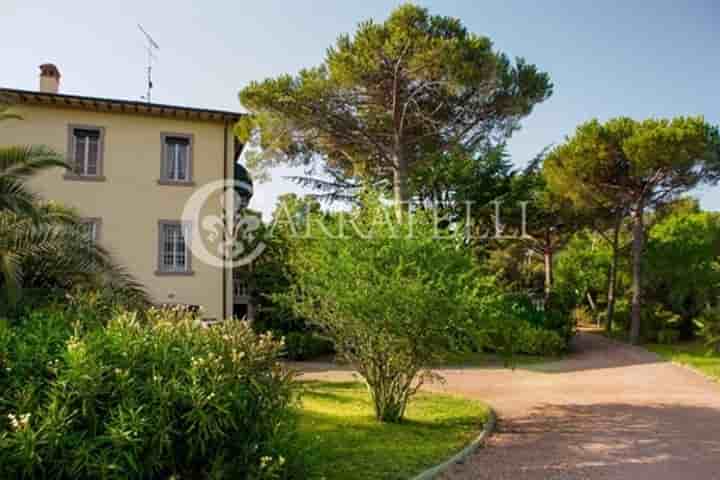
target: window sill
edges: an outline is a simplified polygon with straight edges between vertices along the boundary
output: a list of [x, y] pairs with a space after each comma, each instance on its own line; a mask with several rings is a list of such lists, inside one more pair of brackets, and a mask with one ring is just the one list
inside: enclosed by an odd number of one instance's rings
[[167, 180], [159, 179], [157, 182], [158, 185], [167, 186], [179, 186], [190, 187], [195, 186], [195, 182], [193, 181], [179, 181]]
[[166, 271], [156, 270], [155, 273], [156, 276], [192, 276], [196, 273], [193, 271]]
[[106, 177], [102, 175], [84, 175], [70, 174], [66, 174], [62, 176], [64, 180], [77, 181], [101, 182], [104, 182], [106, 179]]

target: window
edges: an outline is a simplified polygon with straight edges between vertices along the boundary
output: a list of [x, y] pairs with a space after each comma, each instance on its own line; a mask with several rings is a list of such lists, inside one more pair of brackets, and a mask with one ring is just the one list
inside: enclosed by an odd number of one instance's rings
[[86, 237], [88, 241], [93, 243], [97, 243], [99, 238], [100, 223], [100, 219], [84, 219], [80, 221], [79, 228], [80, 234]]
[[187, 241], [190, 235], [190, 230], [189, 225], [176, 221], [159, 221], [159, 263], [158, 274], [191, 274], [190, 263], [190, 253]]
[[165, 184], [192, 184], [192, 136], [184, 134], [162, 134], [162, 164], [160, 183]]
[[73, 179], [81, 179], [102, 180], [103, 167], [104, 129], [100, 127], [69, 125], [69, 134], [68, 157], [72, 166], [72, 172], [65, 175], [66, 178]]

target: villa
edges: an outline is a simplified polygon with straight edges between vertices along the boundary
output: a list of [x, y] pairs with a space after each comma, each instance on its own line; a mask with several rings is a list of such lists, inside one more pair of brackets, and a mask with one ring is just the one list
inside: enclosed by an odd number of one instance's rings
[[[237, 161], [242, 145], [235, 140], [232, 127], [242, 114], [234, 112], [124, 100], [67, 95], [59, 92], [61, 74], [55, 65], [44, 63], [41, 67], [39, 91], [0, 88], [0, 100], [11, 104], [21, 120], [4, 122], [0, 128], [0, 144], [27, 145], [44, 145], [64, 154], [72, 170], [56, 169], [40, 175], [31, 182], [31, 188], [44, 198], [75, 208], [83, 219], [89, 236], [103, 246], [143, 284], [157, 304], [180, 304], [202, 307], [204, 320], [217, 320], [245, 313], [247, 301], [242, 285], [233, 285], [233, 271], [224, 264], [216, 265], [195, 259], [189, 244], [189, 225], [181, 217], [185, 206], [197, 189], [212, 182], [246, 178], [248, 200], [253, 190], [246, 171]], [[222, 204], [218, 198], [203, 205], [203, 218], [225, 219]], [[227, 242], [225, 230], [220, 227], [215, 229], [200, 229], [203, 242]]]

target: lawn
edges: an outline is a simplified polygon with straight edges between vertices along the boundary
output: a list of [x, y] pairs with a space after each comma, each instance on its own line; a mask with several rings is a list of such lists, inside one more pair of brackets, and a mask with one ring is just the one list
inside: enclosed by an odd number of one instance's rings
[[425, 469], [445, 460], [460, 450], [480, 432], [489, 412], [488, 407], [482, 403], [454, 396], [420, 393], [409, 406], [405, 422], [401, 424], [381, 424], [375, 420], [367, 391], [361, 383], [305, 382], [300, 421], [300, 442], [306, 447], [311, 478], [333, 480], [409, 479]]
[[692, 343], [684, 343], [673, 345], [650, 344], [646, 347], [667, 360], [692, 367], [713, 378], [720, 381], [720, 355], [707, 356], [708, 349], [703, 344], [696, 342]]

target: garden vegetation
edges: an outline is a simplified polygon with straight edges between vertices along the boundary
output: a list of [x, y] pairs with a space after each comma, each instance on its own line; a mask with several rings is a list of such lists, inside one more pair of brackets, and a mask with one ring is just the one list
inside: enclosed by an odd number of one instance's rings
[[[84, 236], [72, 207], [52, 204], [27, 188], [29, 178], [51, 168], [68, 168], [61, 156], [40, 145], [0, 147], [0, 477], [26, 479], [303, 478], [314, 470], [327, 475], [327, 452], [368, 447], [402, 452], [403, 460], [369, 458], [382, 472], [349, 462], [352, 475], [380, 478], [390, 470], [402, 476], [424, 465], [403, 444], [433, 431], [448, 434], [416, 449], [434, 458], [446, 454], [478, 429], [485, 407], [419, 392], [428, 381], [440, 380], [431, 368], [449, 357], [493, 352], [511, 363], [516, 355], [550, 356], [568, 350], [577, 322], [604, 324], [609, 335], [663, 344], [691, 341], [693, 359], [701, 348], [714, 367], [720, 351], [720, 214], [703, 211], [688, 195], [698, 185], [715, 185], [720, 178], [720, 135], [701, 117], [637, 120], [626, 118], [585, 122], [566, 141], [529, 159], [509, 159], [506, 143], [526, 115], [553, 93], [549, 75], [521, 58], [511, 61], [485, 37], [468, 32], [459, 20], [435, 15], [415, 5], [402, 5], [384, 22], [363, 21], [354, 34], [340, 36], [319, 66], [249, 84], [239, 95], [249, 113], [235, 128], [239, 137], [255, 148], [248, 161], [260, 176], [276, 164], [305, 165], [308, 174], [295, 180], [316, 189], [314, 196], [284, 196], [270, 222], [254, 233], [254, 242], [265, 242], [266, 252], [247, 269], [255, 323], [230, 319], [208, 329], [186, 309], [152, 308], [145, 290], [101, 247]], [[278, 359], [305, 359], [333, 352], [358, 371], [367, 394], [355, 386], [309, 386], [305, 404], [299, 403], [300, 388]], [[337, 422], [338, 404], [352, 406], [352, 421]], [[322, 200], [345, 202], [345, 209], [323, 208]], [[22, 121], [3, 108], [0, 120]], [[308, 453], [311, 440], [327, 451]], [[353, 438], [336, 426], [358, 429]]]

